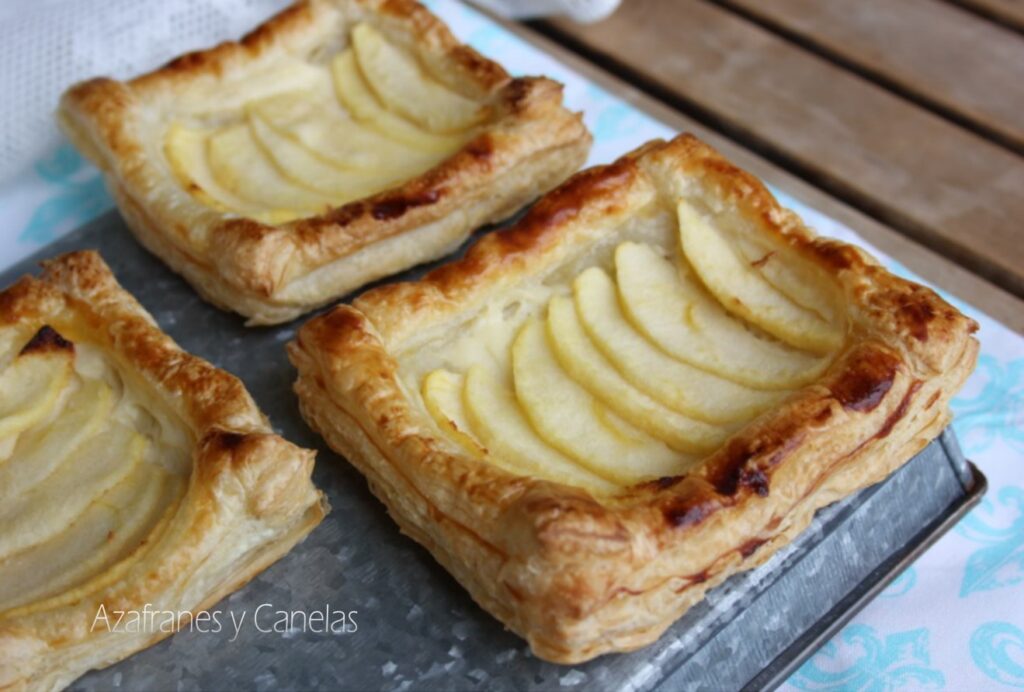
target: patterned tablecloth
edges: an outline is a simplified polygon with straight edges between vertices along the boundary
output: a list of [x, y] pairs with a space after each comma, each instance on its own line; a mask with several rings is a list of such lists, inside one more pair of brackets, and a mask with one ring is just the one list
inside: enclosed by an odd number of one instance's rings
[[[1024, 339], [969, 305], [944, 293], [944, 297], [980, 323], [981, 353], [977, 370], [954, 402], [954, 426], [966, 455], [987, 475], [991, 487], [985, 502], [914, 564], [790, 679], [786, 688], [805, 690], [987, 689], [1024, 688]], [[571, 108], [584, 110], [587, 125], [596, 137], [590, 163], [607, 162], [649, 139], [674, 135], [668, 127], [650, 118], [466, 6], [446, 0], [427, 3], [447, 20], [457, 35], [487, 55], [494, 56], [516, 73], [548, 75], [566, 84], [566, 99]], [[0, 267], [6, 267], [113, 206], [97, 171], [64, 142], [0, 192]], [[773, 190], [783, 204], [797, 211], [817, 232], [866, 246], [895, 273], [915, 279], [903, 266], [870, 247], [851, 230], [779, 190]], [[586, 675], [573, 677], [570, 686], [586, 687]]]

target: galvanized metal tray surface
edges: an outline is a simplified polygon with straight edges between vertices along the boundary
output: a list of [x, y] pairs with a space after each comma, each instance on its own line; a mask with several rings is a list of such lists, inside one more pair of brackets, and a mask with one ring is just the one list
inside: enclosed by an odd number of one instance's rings
[[[524, 642], [482, 611], [425, 550], [401, 534], [355, 470], [320, 441], [302, 422], [291, 387], [295, 374], [283, 350], [298, 324], [250, 329], [238, 317], [209, 307], [182, 281], [136, 243], [118, 215], [112, 211], [0, 275], [0, 287], [35, 269], [38, 260], [82, 247], [98, 249], [121, 281], [182, 347], [241, 377], [280, 435], [319, 452], [314, 480], [329, 496], [333, 511], [302, 544], [235, 594], [215, 606], [220, 631], [187, 630], [108, 669], [87, 674], [72, 686], [79, 690], [134, 689], [417, 689], [494, 690], [601, 689], [613, 690], [762, 688], [776, 685], [926, 546], [981, 497], [985, 481], [963, 458], [949, 430], [885, 482], [820, 511], [809, 529], [757, 570], [732, 577], [691, 610], [656, 643], [633, 654], [611, 655], [572, 668], [548, 664], [532, 656]], [[337, 622], [342, 612], [353, 624], [334, 633], [314, 611]], [[420, 275], [422, 268], [400, 278]]]

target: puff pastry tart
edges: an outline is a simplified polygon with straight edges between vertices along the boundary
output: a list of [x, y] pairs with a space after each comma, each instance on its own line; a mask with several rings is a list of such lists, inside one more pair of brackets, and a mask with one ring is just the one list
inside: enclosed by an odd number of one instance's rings
[[584, 162], [591, 140], [581, 120], [561, 105], [561, 85], [544, 78], [511, 78], [502, 67], [459, 43], [438, 19], [413, 0], [312, 0], [292, 6], [239, 41], [183, 56], [160, 69], [127, 82], [100, 78], [74, 86], [62, 97], [58, 120], [74, 144], [101, 168], [126, 221], [142, 243], [193, 284], [208, 301], [248, 317], [250, 324], [282, 323], [371, 281], [452, 251], [478, 226], [502, 219], [562, 181]]
[[427, 547], [483, 607], [524, 637], [539, 657], [567, 664], [648, 644], [727, 575], [756, 566], [805, 527], [819, 507], [884, 478], [927, 444], [949, 422], [948, 402], [976, 363], [975, 325], [928, 289], [896, 278], [856, 247], [815, 236], [756, 180], [689, 135], [667, 142], [653, 142], [610, 165], [582, 172], [541, 200], [517, 226], [485, 237], [461, 260], [437, 269], [421, 281], [382, 286], [307, 323], [290, 346], [303, 415], [328, 443], [362, 471], [403, 530]]
[[[97, 253], [80, 251], [46, 263], [42, 279], [25, 277], [0, 294], [0, 688], [57, 689], [90, 669], [107, 666], [187, 626], [191, 614], [212, 605], [278, 559], [320, 522], [328, 506], [310, 480], [315, 455], [276, 436], [238, 379], [181, 350], [117, 282]], [[135, 625], [119, 627], [115, 610], [135, 618]], [[166, 615], [138, 620], [147, 610]]]

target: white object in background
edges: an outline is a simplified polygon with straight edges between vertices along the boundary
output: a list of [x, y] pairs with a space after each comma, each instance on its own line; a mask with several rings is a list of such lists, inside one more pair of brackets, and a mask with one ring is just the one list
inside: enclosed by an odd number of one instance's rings
[[584, 23], [596, 22], [611, 15], [620, 3], [620, 0], [474, 0], [475, 4], [493, 11], [501, 16], [512, 18], [525, 18], [564, 14], [576, 21]]
[[0, 103], [0, 184], [11, 181], [57, 145], [60, 139], [53, 115], [62, 92], [73, 82], [99, 75], [127, 78], [152, 69], [187, 50], [193, 50], [238, 37], [287, 4], [288, 0], [73, 0], [0, 0], [0, 94], [5, 94]]

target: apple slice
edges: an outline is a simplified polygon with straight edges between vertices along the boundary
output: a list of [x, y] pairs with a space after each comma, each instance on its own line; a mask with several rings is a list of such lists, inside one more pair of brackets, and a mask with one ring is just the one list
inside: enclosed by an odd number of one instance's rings
[[679, 268], [648, 245], [627, 242], [620, 245], [615, 252], [616, 277], [622, 308], [633, 325], [651, 341], [671, 356], [721, 376], [755, 388], [772, 389], [790, 389], [799, 387], [819, 377], [829, 363], [827, 359], [796, 350], [778, 342], [759, 338], [729, 314], [693, 279], [680, 274]]
[[432, 132], [441, 133], [462, 132], [482, 122], [486, 113], [480, 104], [445, 87], [427, 74], [414, 56], [394, 45], [372, 26], [364, 23], [356, 26], [351, 33], [356, 58], [370, 88], [389, 109]]
[[458, 150], [470, 137], [469, 133], [454, 135], [442, 135], [428, 132], [385, 109], [370, 90], [365, 81], [351, 49], [338, 54], [332, 62], [332, 72], [337, 97], [343, 106], [361, 123], [385, 136], [408, 146], [428, 152], [449, 155]]
[[521, 329], [512, 346], [513, 376], [516, 395], [532, 426], [548, 443], [595, 473], [627, 486], [645, 479], [679, 474], [692, 459], [672, 450], [659, 441], [616, 417], [586, 390], [570, 378], [560, 366], [548, 343], [543, 324], [531, 318]]
[[843, 343], [843, 331], [836, 325], [827, 323], [817, 314], [797, 305], [775, 288], [748, 263], [741, 260], [726, 240], [687, 202], [680, 200], [677, 209], [682, 248], [688, 260], [709, 290], [727, 309], [779, 339], [796, 347], [823, 354], [837, 351]]
[[0, 533], [0, 560], [18, 551], [46, 541], [64, 530], [97, 498], [126, 478], [140, 461], [147, 445], [146, 439], [120, 424], [113, 424], [110, 428], [91, 438], [70, 453], [46, 479], [10, 502], [0, 505], [0, 523], [6, 530]]
[[470, 426], [467, 421], [462, 396], [464, 385], [464, 376], [444, 370], [437, 370], [428, 374], [424, 379], [422, 386], [422, 394], [426, 408], [439, 427], [468, 451], [475, 455], [482, 455], [487, 451], [479, 441], [470, 434]]
[[730, 430], [685, 416], [664, 406], [629, 383], [622, 376], [591, 341], [580, 322], [572, 298], [557, 295], [549, 302], [547, 326], [549, 339], [560, 364], [570, 376], [613, 411], [630, 423], [679, 451], [697, 453], [713, 451], [729, 436]]
[[823, 270], [798, 260], [784, 261], [778, 252], [767, 248], [754, 240], [737, 233], [732, 239], [741, 256], [772, 285], [796, 304], [814, 312], [828, 323], [838, 324], [842, 322], [839, 293]]
[[578, 276], [574, 283], [574, 294], [578, 316], [586, 331], [596, 345], [630, 383], [664, 405], [688, 416], [714, 423], [724, 423], [749, 420], [782, 399], [785, 393], [751, 389], [670, 357], [645, 339], [627, 320], [620, 307], [614, 283], [602, 269], [593, 266]]
[[404, 177], [410, 178], [432, 167], [441, 161], [446, 154], [422, 151], [394, 141], [359, 123], [341, 107], [333, 93], [333, 86], [329, 82], [325, 87], [330, 90], [324, 95], [314, 91], [290, 92], [275, 95], [251, 104], [250, 110], [281, 134], [292, 138], [318, 157], [341, 168], [366, 170], [372, 173], [390, 173], [397, 179]]
[[[314, 155], [300, 144], [279, 133], [251, 110], [248, 117], [253, 137], [265, 156], [273, 162], [281, 173], [292, 182], [307, 190], [329, 197], [335, 205], [365, 197], [388, 188], [401, 179], [394, 173], [389, 175], [341, 168]], [[344, 133], [339, 131], [338, 136], [343, 137]]]
[[80, 586], [104, 572], [131, 554], [153, 530], [184, 490], [186, 479], [168, 474], [159, 466], [141, 462], [133, 474], [92, 503], [65, 531], [42, 543], [0, 562], [0, 611], [27, 603], [35, 602]]
[[542, 440], [532, 428], [512, 393], [484, 366], [478, 364], [470, 368], [466, 376], [463, 398], [467, 419], [471, 426], [471, 431], [488, 449], [490, 459], [513, 473], [547, 479], [604, 494], [614, 493], [619, 488], [602, 477], [575, 463]]
[[114, 397], [111, 389], [103, 380], [89, 379], [68, 399], [61, 414], [50, 424], [29, 429], [19, 441], [12, 456], [6, 463], [0, 464], [0, 506], [14, 500], [50, 475], [58, 465], [68, 458], [77, 446], [97, 433], [111, 411]]
[[17, 356], [0, 374], [0, 440], [19, 434], [38, 422], [51, 412], [61, 393], [69, 383], [73, 367], [74, 350], [70, 349], [46, 349], [37, 351], [30, 351]]
[[244, 124], [236, 124], [210, 134], [207, 145], [207, 157], [211, 172], [218, 183], [233, 194], [253, 204], [289, 212], [298, 217], [326, 211], [333, 206], [329, 197], [305, 189], [288, 181], [275, 167], [255, 141], [249, 128]]

